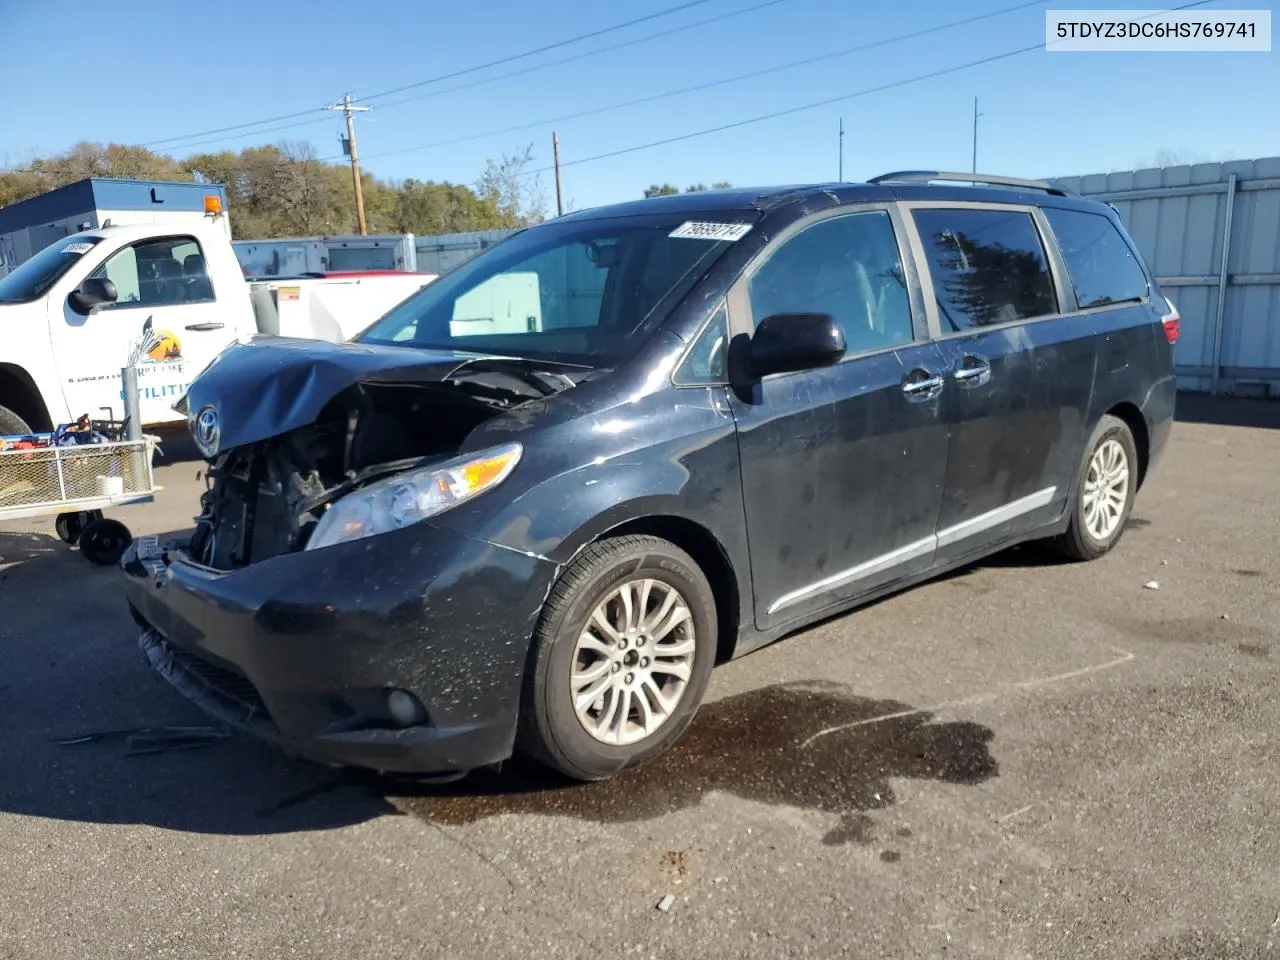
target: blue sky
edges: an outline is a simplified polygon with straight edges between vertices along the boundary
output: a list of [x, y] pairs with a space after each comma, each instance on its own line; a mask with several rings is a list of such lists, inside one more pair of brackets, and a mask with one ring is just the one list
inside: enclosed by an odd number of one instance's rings
[[[764, 184], [836, 179], [839, 119], [845, 126], [845, 178], [858, 179], [900, 168], [969, 169], [973, 98], [980, 98], [979, 169], [1021, 176], [1068, 175], [1129, 168], [1165, 150], [1236, 159], [1280, 155], [1274, 95], [1280, 88], [1280, 53], [1030, 53], [733, 130], [591, 162], [573, 161], [905, 79], [1044, 41], [1046, 9], [1163, 9], [1145, 2], [1043, 3], [959, 27], [732, 84], [554, 124], [539, 122], [837, 51], [1016, 5], [1019, 0], [897, 0], [891, 3], [791, 0], [609, 52], [487, 83], [479, 81], [760, 5], [764, 0], [708, 0], [690, 9], [542, 54], [382, 98], [357, 123], [364, 168], [380, 176], [473, 182], [489, 158], [533, 144], [537, 166], [550, 165], [552, 126], [560, 133], [565, 198], [580, 208], [638, 196], [650, 182]], [[87, 23], [82, 0], [0, 0], [0, 63], [5, 64], [0, 165], [12, 166], [83, 140], [148, 143], [320, 107], [349, 91], [361, 97], [468, 68], [675, 6], [680, 0], [544, 0], [473, 0], [467, 3], [224, 0], [211, 8], [158, 0], [127, 0]], [[316, 113], [256, 128], [157, 144], [176, 155], [292, 139], [310, 140], [323, 158], [338, 154], [339, 115]], [[431, 149], [414, 148], [531, 123], [533, 127]], [[1204, 10], [1267, 8], [1260, 0], [1216, 0]], [[548, 197], [554, 203], [551, 177], [543, 175]]]

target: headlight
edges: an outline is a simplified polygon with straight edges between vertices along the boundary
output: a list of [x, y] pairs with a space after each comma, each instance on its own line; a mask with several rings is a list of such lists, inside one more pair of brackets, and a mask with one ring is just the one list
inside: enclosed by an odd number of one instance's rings
[[320, 519], [306, 547], [310, 550], [385, 533], [405, 527], [443, 512], [499, 484], [511, 473], [521, 456], [522, 448], [519, 443], [512, 443], [453, 460], [437, 466], [392, 477], [352, 492], [333, 503]]

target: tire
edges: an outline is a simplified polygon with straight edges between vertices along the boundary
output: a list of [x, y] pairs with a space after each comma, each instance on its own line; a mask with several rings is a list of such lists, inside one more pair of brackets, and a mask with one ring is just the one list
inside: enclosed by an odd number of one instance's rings
[[81, 530], [80, 513], [59, 513], [55, 519], [55, 531], [60, 540], [67, 544], [74, 545], [78, 542]]
[[84, 557], [94, 564], [108, 566], [117, 564], [132, 541], [132, 535], [126, 526], [118, 521], [110, 519], [99, 519], [90, 523], [81, 531], [79, 539], [79, 548]]
[[84, 528], [103, 517], [102, 510], [94, 510], [58, 514], [55, 520], [55, 530], [57, 535], [62, 541], [71, 545], [76, 545]]
[[32, 430], [25, 420], [6, 407], [0, 405], [0, 436], [15, 435], [20, 436], [30, 434]]
[[[1058, 551], [1073, 560], [1088, 561], [1096, 559], [1111, 551], [1120, 540], [1132, 510], [1137, 488], [1139, 462], [1131, 429], [1121, 419], [1108, 415], [1103, 417], [1090, 438], [1078, 476], [1071, 506], [1071, 518], [1067, 530], [1052, 543]], [[1094, 513], [1091, 507], [1094, 478], [1100, 469], [1104, 476], [1118, 477], [1123, 471], [1123, 483], [1111, 482], [1110, 487], [1123, 497], [1123, 502], [1116, 508], [1105, 510], [1105, 517]]]
[[[571, 778], [584, 781], [604, 779], [658, 756], [677, 740], [695, 717], [715, 662], [718, 624], [714, 596], [706, 577], [688, 554], [669, 542], [652, 536], [621, 536], [590, 545], [561, 576], [548, 597], [535, 632], [522, 700], [517, 740], [518, 750]], [[627, 592], [636, 611], [641, 597], [646, 597], [651, 628], [666, 625], [656, 618], [669, 598], [673, 601], [664, 623], [678, 617], [681, 599], [689, 617], [659, 633], [617, 632], [626, 622], [621, 593]], [[588, 624], [601, 604], [613, 633], [596, 624], [588, 634]], [[582, 717], [574, 704], [575, 693], [593, 694], [598, 688], [599, 696], [584, 704]], [[637, 614], [630, 621], [638, 627], [646, 624]], [[646, 711], [653, 726], [643, 731]], [[653, 650], [671, 652], [650, 657], [644, 655]], [[575, 668], [586, 676], [574, 681]]]

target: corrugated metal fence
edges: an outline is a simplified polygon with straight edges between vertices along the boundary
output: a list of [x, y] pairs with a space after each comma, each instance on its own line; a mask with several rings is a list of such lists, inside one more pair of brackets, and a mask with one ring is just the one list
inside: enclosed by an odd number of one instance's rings
[[1075, 177], [1053, 178], [1053, 182], [1088, 197], [1112, 203], [1165, 290], [1182, 315], [1182, 333], [1174, 354], [1181, 389], [1213, 393], [1280, 396], [1280, 157], [1276, 158], [1178, 166]]

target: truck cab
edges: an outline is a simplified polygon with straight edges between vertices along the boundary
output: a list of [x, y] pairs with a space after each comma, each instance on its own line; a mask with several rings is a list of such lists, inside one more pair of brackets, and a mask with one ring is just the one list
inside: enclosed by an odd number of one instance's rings
[[258, 331], [245, 280], [220, 220], [212, 218], [162, 229], [155, 224], [102, 227], [75, 233], [44, 248], [0, 281], [0, 323], [5, 333], [0, 361], [0, 408], [7, 408], [9, 422], [0, 424], [0, 434], [23, 424], [36, 430], [82, 416], [122, 410], [120, 371], [133, 357], [137, 359], [142, 419], [148, 425], [182, 420], [173, 407], [188, 385], [229, 343]]
[[159, 426], [184, 419], [174, 407], [194, 379], [228, 344], [260, 334], [345, 341], [436, 277], [412, 271], [312, 274], [248, 281], [232, 241], [223, 188], [217, 185], [90, 179], [0, 209], [0, 436], [45, 430], [84, 416], [117, 418], [122, 410], [121, 368], [136, 365], [143, 426]]

